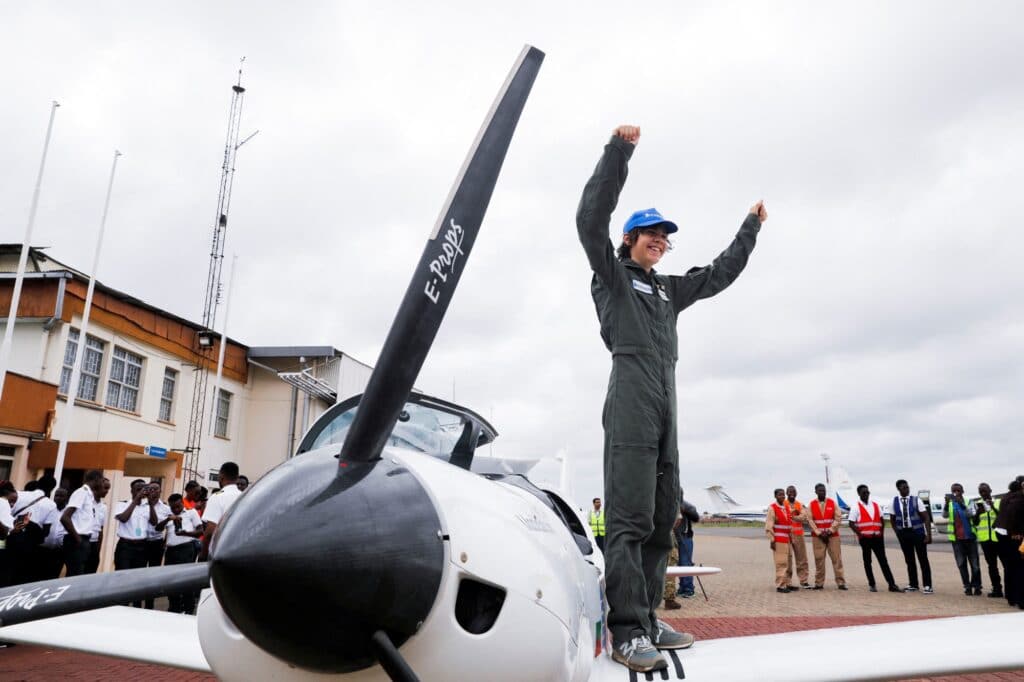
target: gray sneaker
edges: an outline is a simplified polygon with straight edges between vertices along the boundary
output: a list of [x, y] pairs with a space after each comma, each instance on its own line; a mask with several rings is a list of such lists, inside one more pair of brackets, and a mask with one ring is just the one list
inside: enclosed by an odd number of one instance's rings
[[667, 661], [661, 655], [652, 645], [650, 640], [645, 634], [633, 638], [628, 641], [615, 644], [611, 653], [613, 660], [621, 663], [631, 670], [642, 672], [664, 669], [668, 667]]
[[659, 649], [685, 649], [690, 647], [694, 644], [695, 640], [694, 636], [688, 633], [681, 633], [676, 631], [664, 621], [657, 620], [655, 629], [654, 642], [655, 646]]

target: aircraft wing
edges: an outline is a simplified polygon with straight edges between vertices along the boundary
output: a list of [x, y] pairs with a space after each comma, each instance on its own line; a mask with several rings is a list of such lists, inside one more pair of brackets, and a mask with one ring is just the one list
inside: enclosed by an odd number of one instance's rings
[[[822, 680], [883, 680], [1019, 669], [1024, 668], [1024, 648], [1020, 644], [1020, 633], [1024, 631], [1024, 613], [1007, 613], [950, 618], [943, 618], [699, 641], [689, 650], [663, 653], [669, 665], [667, 670], [650, 673], [632, 673], [605, 654], [596, 660], [590, 682], [636, 682], [640, 680], [677, 680], [726, 682], [734, 680], [769, 680], [784, 679], [788, 682], [818, 682]], [[937, 647], [934, 643], [948, 640], [954, 632], [955, 646]], [[800, 664], [794, 664], [794, 653]]]
[[55, 647], [111, 656], [204, 672], [211, 672], [199, 642], [196, 617], [153, 610], [114, 606], [18, 624], [0, 628], [0, 641]]

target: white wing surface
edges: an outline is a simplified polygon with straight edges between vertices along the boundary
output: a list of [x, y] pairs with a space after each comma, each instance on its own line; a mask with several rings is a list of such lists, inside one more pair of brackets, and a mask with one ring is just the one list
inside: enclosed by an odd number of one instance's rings
[[196, 617], [159, 611], [116, 606], [30, 622], [0, 628], [0, 641], [56, 647], [205, 672], [210, 672], [210, 668], [202, 652], [199, 642]]
[[[1024, 630], [1024, 612], [934, 619], [699, 641], [689, 650], [662, 653], [669, 662], [668, 670], [651, 673], [632, 673], [605, 655], [596, 660], [590, 682], [635, 682], [641, 680], [676, 680], [726, 682], [742, 680], [785, 680], [789, 682], [819, 682], [823, 680], [892, 680], [901, 678], [1024, 669], [1024, 648], [1021, 644], [1021, 634]], [[935, 643], [949, 640], [953, 632], [956, 646], [936, 647]]]

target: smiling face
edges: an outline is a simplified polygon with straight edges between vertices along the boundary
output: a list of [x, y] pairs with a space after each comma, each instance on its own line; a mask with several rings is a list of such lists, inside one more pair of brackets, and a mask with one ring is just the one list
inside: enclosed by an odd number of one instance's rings
[[630, 258], [648, 272], [660, 261], [664, 254], [671, 247], [667, 235], [662, 226], [657, 225], [648, 227], [643, 227], [633, 231], [623, 238], [630, 247]]

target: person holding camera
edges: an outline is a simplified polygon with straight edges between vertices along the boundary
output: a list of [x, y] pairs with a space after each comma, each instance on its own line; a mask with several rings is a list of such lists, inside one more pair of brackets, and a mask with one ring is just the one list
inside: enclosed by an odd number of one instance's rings
[[[146, 504], [147, 484], [143, 479], [136, 479], [130, 484], [131, 498], [117, 503], [114, 510], [114, 516], [117, 521], [117, 541], [114, 558], [115, 570], [142, 568], [146, 566], [146, 544], [151, 508]], [[142, 600], [131, 602], [135, 608], [142, 608]]]
[[951, 487], [952, 497], [947, 501], [945, 513], [947, 520], [947, 535], [953, 549], [954, 558], [962, 580], [965, 595], [976, 596], [982, 593], [977, 537], [974, 528], [977, 521], [977, 507], [968, 503], [964, 496], [964, 490], [962, 484], [954, 483]]
[[1000, 501], [992, 497], [991, 485], [983, 481], [978, 487], [978, 491], [980, 498], [974, 501], [976, 512], [973, 519], [975, 526], [975, 532], [981, 552], [985, 557], [992, 589], [987, 595], [990, 598], [1003, 598], [1003, 591], [999, 568], [998, 536], [994, 528], [994, 523], [999, 510]]
[[[194, 563], [197, 555], [194, 541], [203, 536], [203, 523], [195, 509], [185, 509], [183, 495], [173, 493], [168, 499], [170, 514], [157, 525], [159, 529], [167, 528], [166, 546], [164, 557], [164, 565]], [[169, 612], [194, 614], [196, 606], [196, 593], [169, 594]]]

